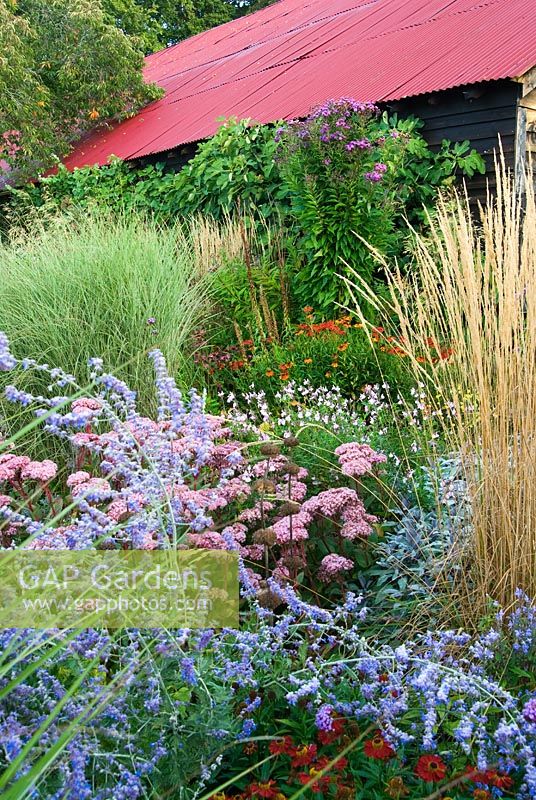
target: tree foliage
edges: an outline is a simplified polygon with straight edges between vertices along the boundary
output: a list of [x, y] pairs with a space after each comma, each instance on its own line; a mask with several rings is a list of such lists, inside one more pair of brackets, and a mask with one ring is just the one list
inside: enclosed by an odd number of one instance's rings
[[116, 25], [129, 35], [138, 37], [145, 52], [149, 53], [226, 22], [271, 4], [274, 0], [184, 0], [180, 3], [173, 0], [101, 0], [108, 21]]
[[98, 0], [0, 0], [0, 158], [19, 171], [50, 165], [54, 156], [61, 157], [67, 153], [70, 143], [82, 135], [99, 120], [124, 117], [134, 113], [149, 100], [159, 95], [160, 91], [157, 87], [145, 84], [142, 78], [143, 54], [134, 42], [120, 30], [106, 20]]

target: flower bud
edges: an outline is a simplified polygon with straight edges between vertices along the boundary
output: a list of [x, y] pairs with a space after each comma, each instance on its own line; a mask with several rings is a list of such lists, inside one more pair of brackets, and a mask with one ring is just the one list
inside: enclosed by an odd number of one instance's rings
[[286, 447], [290, 448], [294, 448], [299, 446], [299, 441], [297, 437], [291, 435], [291, 436], [284, 437], [283, 441], [283, 445]]
[[268, 479], [263, 478], [255, 481], [254, 487], [257, 491], [268, 494], [276, 494], [276, 486], [273, 481]]
[[276, 594], [267, 588], [265, 589], [261, 589], [257, 594], [257, 599], [260, 605], [264, 608], [273, 610], [282, 604], [281, 598]]
[[298, 464], [291, 462], [289, 462], [284, 468], [284, 472], [292, 476], [297, 476], [299, 473], [301, 468]]

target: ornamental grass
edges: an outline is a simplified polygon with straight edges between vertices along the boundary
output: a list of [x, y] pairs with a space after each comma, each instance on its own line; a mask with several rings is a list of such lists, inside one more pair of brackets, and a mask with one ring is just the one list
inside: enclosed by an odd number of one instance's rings
[[355, 275], [350, 285], [355, 300], [364, 296], [388, 326], [398, 328], [400, 352], [414, 379], [424, 385], [430, 407], [451, 451], [460, 455], [468, 490], [472, 518], [469, 566], [460, 573], [461, 586], [473, 617], [491, 598], [508, 607], [514, 604], [518, 588], [535, 595], [536, 585], [536, 209], [533, 181], [527, 177], [524, 195], [517, 194], [513, 178], [503, 164], [497, 164], [497, 192], [475, 213], [463, 191], [442, 199], [430, 222], [428, 236], [415, 235], [415, 264], [411, 272], [383, 263], [388, 283], [388, 299], [383, 303]]
[[[203, 314], [206, 318], [210, 282], [200, 277], [196, 259], [199, 254], [189, 243], [182, 227], [164, 227], [149, 219], [135, 214], [113, 216], [96, 212], [89, 215], [66, 215], [51, 219], [34, 220], [31, 231], [20, 228], [12, 233], [11, 239], [0, 245], [0, 328], [9, 335], [15, 354], [62, 366], [81, 380], [85, 377], [87, 359], [97, 354], [104, 359], [104, 363], [137, 391], [143, 407], [151, 411], [155, 402], [151, 371], [147, 351], [158, 345], [167, 358], [171, 372], [185, 385], [191, 385], [194, 374], [191, 333]], [[20, 418], [12, 419], [13, 411], [0, 400], [0, 414], [4, 435], [20, 427]], [[41, 393], [46, 389], [48, 378], [31, 376], [26, 388]]]

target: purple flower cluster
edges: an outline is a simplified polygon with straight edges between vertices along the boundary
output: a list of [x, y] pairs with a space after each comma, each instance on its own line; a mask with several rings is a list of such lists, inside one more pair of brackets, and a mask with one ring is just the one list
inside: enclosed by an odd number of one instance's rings
[[[4, 770], [29, 748], [22, 767], [13, 777], [13, 788], [45, 750], [52, 747], [71, 726], [73, 733], [54, 765], [56, 778], [52, 783], [34, 791], [32, 796], [56, 800], [66, 797], [76, 800], [121, 798], [132, 800], [143, 795], [145, 783], [166, 751], [158, 737], [148, 747], [144, 747], [138, 733], [137, 717], [144, 701], [152, 700], [152, 708], [156, 710], [154, 691], [155, 679], [143, 666], [139, 653], [144, 641], [136, 632], [125, 633], [121, 650], [106, 632], [89, 630], [76, 635], [65, 631], [63, 648], [57, 649], [57, 636], [44, 632], [9, 630], [0, 634], [0, 649], [9, 660], [3, 663], [8, 669], [0, 680], [1, 690], [13, 684], [0, 703], [0, 736], [2, 743], [0, 764]], [[68, 696], [70, 685], [79, 677], [83, 679], [76, 693]], [[32, 744], [31, 740], [40, 724], [45, 729], [38, 741]], [[114, 676], [108, 670], [112, 654], [115, 662]]]
[[11, 371], [16, 365], [16, 360], [9, 350], [9, 343], [6, 335], [0, 330], [0, 371]]
[[373, 182], [378, 182], [382, 180], [387, 170], [387, 165], [383, 163], [379, 162], [374, 165], [374, 169], [372, 171], [365, 173], [364, 177], [366, 181]]
[[[289, 163], [296, 174], [303, 172], [304, 180], [314, 182], [323, 174], [337, 180], [358, 178], [372, 184], [378, 183], [384, 179], [388, 168], [386, 162], [392, 153], [396, 153], [405, 145], [406, 137], [395, 129], [384, 131], [378, 121], [380, 110], [374, 103], [357, 101], [351, 98], [343, 98], [336, 100], [329, 100], [312, 110], [305, 120], [293, 120], [276, 130], [275, 139], [278, 144], [278, 159], [282, 164]], [[301, 162], [301, 168], [296, 172], [296, 159]]]

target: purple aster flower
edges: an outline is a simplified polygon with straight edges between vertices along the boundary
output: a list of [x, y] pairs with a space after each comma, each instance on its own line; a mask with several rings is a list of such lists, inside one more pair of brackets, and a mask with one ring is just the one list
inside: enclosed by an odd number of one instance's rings
[[382, 173], [375, 171], [371, 171], [373, 172], [369, 172], [365, 173], [364, 178], [368, 181], [372, 183], [380, 182], [381, 181], [383, 177]]

